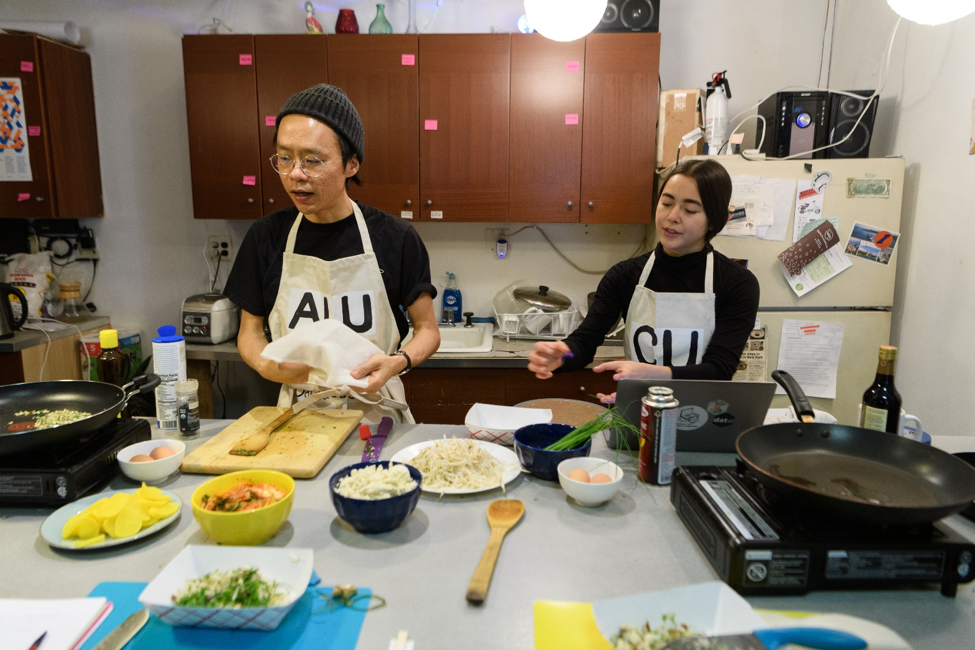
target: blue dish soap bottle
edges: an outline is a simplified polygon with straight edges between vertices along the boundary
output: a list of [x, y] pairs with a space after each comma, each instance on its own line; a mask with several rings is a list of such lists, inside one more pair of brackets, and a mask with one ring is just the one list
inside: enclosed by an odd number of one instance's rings
[[449, 271], [445, 273], [448, 277], [448, 281], [443, 294], [442, 302], [444, 311], [450, 309], [453, 313], [453, 322], [458, 323], [462, 321], [462, 294], [456, 283], [456, 278], [453, 273]]

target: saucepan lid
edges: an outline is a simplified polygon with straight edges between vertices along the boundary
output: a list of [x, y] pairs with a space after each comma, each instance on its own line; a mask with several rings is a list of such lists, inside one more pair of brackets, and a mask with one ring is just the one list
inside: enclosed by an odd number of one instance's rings
[[571, 300], [566, 296], [562, 294], [551, 290], [547, 286], [542, 285], [538, 286], [530, 286], [520, 287], [514, 290], [514, 297], [519, 300], [547, 312], [562, 311], [571, 308]]

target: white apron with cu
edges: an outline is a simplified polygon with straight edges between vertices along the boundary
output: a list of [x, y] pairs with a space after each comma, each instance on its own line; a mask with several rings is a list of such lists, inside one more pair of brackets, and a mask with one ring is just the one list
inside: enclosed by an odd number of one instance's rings
[[[305, 323], [312, 323], [325, 318], [337, 319], [373, 343], [387, 354], [392, 354], [399, 348], [400, 338], [362, 212], [356, 203], [352, 202], [354, 217], [362, 241], [363, 253], [331, 261], [294, 253], [296, 237], [304, 214], [299, 213], [289, 233], [284, 253], [280, 285], [268, 322], [272, 338], [276, 340]], [[352, 408], [365, 411], [364, 421], [377, 422], [385, 415], [399, 422], [414, 422], [408, 409], [386, 408], [348, 393], [357, 400], [351, 404], [348, 397], [329, 397], [315, 405], [330, 408]], [[288, 407], [321, 387], [281, 385], [278, 407]], [[380, 397], [405, 406], [405, 391], [401, 379], [393, 376], [381, 390]]]
[[673, 293], [655, 292], [645, 287], [654, 263], [654, 253], [651, 253], [632, 296], [627, 314], [624, 333], [624, 347], [627, 360], [664, 366], [682, 366], [699, 364], [715, 330], [715, 297], [713, 289], [713, 253], [707, 254], [704, 293]]

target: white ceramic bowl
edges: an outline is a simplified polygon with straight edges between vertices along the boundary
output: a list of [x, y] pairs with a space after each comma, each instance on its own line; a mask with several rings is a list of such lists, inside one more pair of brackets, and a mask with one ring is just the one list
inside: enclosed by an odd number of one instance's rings
[[[161, 482], [172, 474], [177, 471], [185, 455], [185, 444], [177, 440], [162, 439], [145, 441], [128, 446], [118, 452], [117, 459], [124, 475], [135, 481], [149, 484]], [[129, 462], [132, 457], [139, 454], [149, 455], [151, 451], [160, 446], [165, 446], [175, 451], [174, 455], [164, 459], [142, 462]]]
[[[619, 490], [623, 475], [623, 470], [613, 462], [595, 457], [579, 457], [563, 460], [557, 467], [559, 483], [564, 491], [577, 502], [581, 505], [590, 507], [599, 505], [611, 499]], [[569, 478], [569, 474], [576, 468], [581, 468], [585, 470], [591, 475], [601, 473], [607, 474], [613, 480], [608, 483], [585, 483]]]
[[510, 446], [514, 444], [513, 435], [515, 430], [527, 425], [541, 423], [548, 423], [552, 421], [552, 411], [547, 409], [533, 409], [477, 403], [471, 407], [465, 418], [465, 424], [474, 439]]
[[[277, 628], [307, 588], [313, 571], [313, 549], [289, 547], [285, 548], [188, 545], [168, 563], [140, 594], [139, 602], [151, 610], [165, 624], [178, 627], [188, 627], [270, 631]], [[244, 567], [255, 567], [268, 580], [274, 580], [289, 593], [285, 604], [272, 607], [257, 607], [229, 609], [182, 607], [174, 605], [172, 597], [183, 588], [187, 580], [196, 579], [215, 570], [231, 570]]]

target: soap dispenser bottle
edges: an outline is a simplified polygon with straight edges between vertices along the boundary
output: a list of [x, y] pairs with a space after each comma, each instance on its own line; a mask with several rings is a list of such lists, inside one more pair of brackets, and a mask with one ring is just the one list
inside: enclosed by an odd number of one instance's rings
[[459, 323], [462, 319], [462, 294], [456, 283], [456, 278], [453, 272], [446, 272], [448, 279], [446, 287], [443, 293], [442, 303], [444, 312], [450, 310], [453, 314], [453, 323]]

